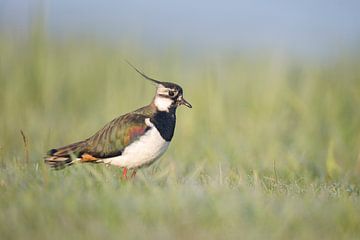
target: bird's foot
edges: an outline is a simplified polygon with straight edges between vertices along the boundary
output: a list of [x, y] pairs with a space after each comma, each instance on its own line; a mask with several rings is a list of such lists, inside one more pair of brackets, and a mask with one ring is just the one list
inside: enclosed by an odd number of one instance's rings
[[[124, 181], [126, 181], [130, 178], [127, 177], [127, 173], [128, 169], [127, 168], [123, 168], [122, 178], [120, 178]], [[133, 179], [135, 177], [136, 173], [136, 169], [134, 169], [131, 174], [130, 179]]]
[[135, 168], [132, 172], [131, 177], [132, 180], [135, 176], [137, 171]]
[[124, 181], [125, 181], [129, 178], [127, 178], [127, 173], [128, 169], [127, 168], [123, 168], [123, 171], [121, 179]]

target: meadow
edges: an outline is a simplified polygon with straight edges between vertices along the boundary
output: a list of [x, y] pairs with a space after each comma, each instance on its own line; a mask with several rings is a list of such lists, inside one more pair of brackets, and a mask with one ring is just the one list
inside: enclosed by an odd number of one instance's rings
[[[0, 239], [276, 239], [360, 239], [360, 60], [358, 53], [343, 54], [321, 61], [309, 61], [273, 54], [228, 53], [192, 58], [175, 47], [155, 54], [144, 46], [129, 42], [111, 46], [87, 39], [73, 39], [57, 41], [39, 33], [24, 41], [1, 36], [0, 44]], [[88, 137], [113, 118], [147, 104], [151, 101], [155, 90], [151, 84], [139, 77], [123, 60], [129, 60], [150, 76], [161, 80], [177, 82], [183, 87], [185, 98], [193, 105], [192, 109], [178, 108], [175, 136], [169, 149], [161, 159], [149, 168], [139, 171], [135, 179], [127, 182], [120, 181], [121, 169], [97, 165], [78, 165], [59, 171], [51, 171], [44, 164], [42, 158], [48, 149], [83, 139]]]

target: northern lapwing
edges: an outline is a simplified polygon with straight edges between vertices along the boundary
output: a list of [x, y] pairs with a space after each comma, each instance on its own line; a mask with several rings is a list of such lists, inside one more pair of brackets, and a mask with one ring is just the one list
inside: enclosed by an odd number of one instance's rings
[[84, 140], [63, 147], [52, 149], [48, 152], [44, 162], [54, 169], [60, 169], [78, 163], [102, 163], [117, 166], [123, 169], [123, 178], [127, 178], [127, 173], [128, 169], [133, 169], [131, 177], [134, 177], [137, 169], [150, 165], [162, 155], [167, 149], [173, 137], [176, 121], [176, 110], [178, 106], [183, 105], [192, 108], [191, 104], [184, 99], [183, 94], [183, 90], [179, 85], [169, 82], [163, 82], [149, 77], [129, 63], [128, 64], [137, 72], [146, 79], [156, 84], [156, 94], [150, 104], [116, 118], [107, 124], [92, 136]]

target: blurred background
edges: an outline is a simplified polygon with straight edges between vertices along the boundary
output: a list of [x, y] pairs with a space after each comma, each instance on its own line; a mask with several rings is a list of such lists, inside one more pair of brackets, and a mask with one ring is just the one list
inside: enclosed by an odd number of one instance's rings
[[[357, 239], [359, 235], [360, 130], [360, 1], [315, 0], [291, 1], [174, 1], [156, 0], [152, 1], [36, 0], [0, 0], [0, 235], [5, 239], [62, 239], [66, 236], [72, 239], [117, 239], [121, 236], [130, 239], [154, 238], [159, 239], [230, 239], [323, 239]], [[154, 87], [138, 75], [123, 60], [128, 60], [152, 78], [179, 83], [183, 87], [185, 98], [193, 105], [193, 109], [181, 108], [177, 109], [177, 124], [174, 138], [167, 153], [150, 168], [140, 171], [130, 185], [119, 181], [119, 169], [95, 165], [76, 166], [60, 171], [49, 171], [41, 160], [47, 150], [87, 138], [112, 119], [149, 103], [155, 91]]]
[[156, 51], [177, 47], [182, 52], [199, 54], [229, 51], [266, 52], [311, 57], [326, 57], [344, 51], [351, 51], [353, 47], [358, 47], [360, 33], [358, 11], [360, 7], [358, 1], [303, 1], [296, 3], [285, 1], [233, 1], [218, 2], [214, 1], [177, 1], [169, 2], [164, 0], [152, 1], [108, 1], [104, 3], [83, 0], [75, 1], [38, 1], [18, 0], [8, 1], [2, 0], [0, 4], [1, 10], [1, 28], [16, 38], [29, 36], [36, 20], [41, 17], [41, 22], [48, 38], [54, 41], [60, 42], [75, 38], [83, 38], [82, 41], [101, 41], [105, 44], [114, 44], [134, 42], [145, 48], [150, 48]]
[[284, 174], [307, 174], [317, 178], [360, 171], [359, 158], [359, 88], [360, 84], [359, 55], [360, 24], [358, 12], [360, 5], [358, 1], [303, 1], [296, 3], [285, 1], [227, 1], [223, 2], [207, 1], [105, 1], [2, 1], [0, 3], [1, 96], [0, 107], [2, 115], [0, 130], [2, 155], [11, 156], [16, 155], [21, 144], [20, 129], [28, 134], [31, 145], [31, 160], [37, 162], [47, 149], [87, 137], [112, 118], [146, 104], [151, 100], [154, 89], [131, 70], [122, 60], [127, 59], [151, 76], [162, 80], [178, 82], [184, 87], [186, 97], [194, 106], [193, 110], [179, 109], [177, 134], [169, 158], [183, 158], [185, 161], [170, 161], [183, 167], [200, 164], [217, 167], [218, 163], [249, 170], [256, 168], [271, 171], [275, 160]]

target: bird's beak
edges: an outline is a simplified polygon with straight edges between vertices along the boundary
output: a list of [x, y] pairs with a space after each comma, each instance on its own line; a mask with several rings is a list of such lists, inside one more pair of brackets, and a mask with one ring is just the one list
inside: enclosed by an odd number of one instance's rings
[[179, 102], [179, 105], [184, 105], [189, 108], [192, 108], [192, 105], [182, 97]]

